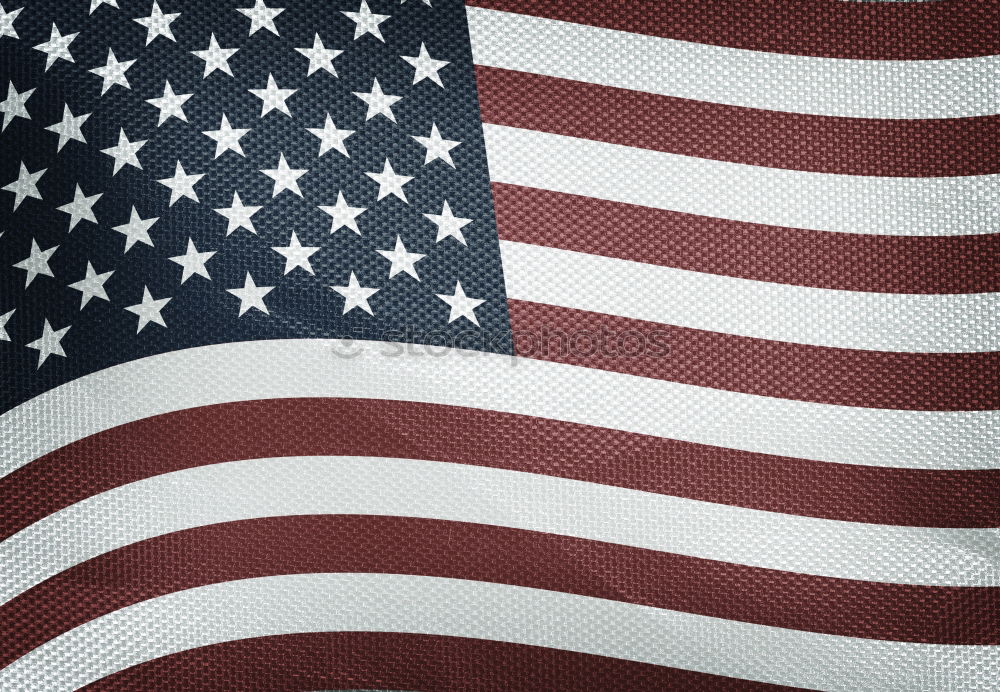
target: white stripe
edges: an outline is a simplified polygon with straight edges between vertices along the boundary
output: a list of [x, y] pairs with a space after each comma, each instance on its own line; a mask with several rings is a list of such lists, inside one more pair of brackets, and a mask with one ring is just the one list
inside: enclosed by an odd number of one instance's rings
[[737, 564], [843, 579], [943, 586], [1000, 586], [1000, 529], [919, 528], [836, 521], [749, 509], [537, 474], [443, 462], [362, 457], [291, 457], [239, 461], [203, 466], [155, 476], [95, 495], [46, 517], [0, 543], [0, 604], [68, 568], [117, 548], [167, 533], [216, 523], [279, 516], [319, 514], [348, 514], [404, 516], [492, 525], [577, 537]]
[[906, 643], [844, 637], [757, 625], [559, 592], [484, 582], [407, 575], [346, 573], [273, 576], [219, 583], [165, 595], [104, 615], [48, 642], [0, 672], [0, 687], [9, 692], [67, 692], [134, 665], [185, 650], [233, 640], [293, 633], [353, 631], [394, 632], [464, 637], [555, 648], [796, 687], [849, 692], [860, 690], [992, 690], [1000, 673], [1000, 647]]
[[483, 124], [491, 181], [500, 182], [712, 217], [811, 230], [901, 236], [951, 236], [994, 233], [998, 231], [996, 216], [1000, 200], [1000, 175], [935, 178], [895, 178], [844, 175], [769, 168], [704, 159], [498, 125]]
[[424, 349], [380, 342], [299, 339], [229, 343], [160, 354], [118, 365], [61, 385], [0, 416], [0, 440], [6, 440], [0, 477], [38, 457], [80, 438], [128, 422], [176, 410], [227, 402], [290, 397], [355, 397], [445, 404], [543, 417], [742, 450], [841, 463], [908, 468], [943, 469], [1000, 468], [996, 452], [1000, 438], [1000, 411], [903, 411], [847, 407], [744, 394], [557, 363], [456, 349], [439, 349], [433, 357]]
[[467, 8], [474, 63], [478, 64], [694, 100], [777, 111], [859, 118], [929, 119], [991, 115], [1000, 112], [1000, 56], [939, 60], [858, 60], [790, 55], [692, 43], [480, 8]]
[[852, 349], [905, 352], [979, 352], [1000, 350], [1000, 293], [953, 295], [892, 294], [834, 290], [765, 282], [689, 271], [510, 241], [500, 241], [508, 297], [684, 327], [792, 343]]

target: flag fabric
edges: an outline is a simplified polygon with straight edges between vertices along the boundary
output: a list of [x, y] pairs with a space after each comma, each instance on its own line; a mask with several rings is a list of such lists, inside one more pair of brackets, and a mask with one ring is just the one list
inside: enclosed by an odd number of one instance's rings
[[0, 690], [660, 690], [664, 689], [991, 690], [1000, 678], [1000, 298], [999, 4], [992, 2], [721, 1], [427, 0], [0, 0]]

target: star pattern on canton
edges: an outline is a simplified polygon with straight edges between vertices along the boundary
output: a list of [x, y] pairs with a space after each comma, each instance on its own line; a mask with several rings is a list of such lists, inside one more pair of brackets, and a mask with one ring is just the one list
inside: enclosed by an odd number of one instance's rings
[[136, 60], [118, 61], [112, 49], [109, 47], [107, 61], [105, 65], [92, 68], [88, 71], [102, 77], [102, 82], [101, 95], [103, 96], [113, 85], [120, 85], [127, 89], [131, 89], [131, 85], [128, 81], [125, 73], [132, 67]]
[[197, 194], [194, 190], [193, 186], [204, 177], [204, 174], [187, 174], [184, 169], [180, 161], [176, 161], [174, 176], [167, 178], [157, 180], [170, 189], [171, 193], [168, 206], [172, 206], [183, 197], [199, 202]]
[[211, 281], [211, 277], [206, 266], [207, 261], [215, 255], [217, 251], [211, 251], [199, 252], [193, 240], [189, 237], [185, 254], [167, 258], [183, 267], [182, 268], [182, 275], [179, 283], [183, 284], [190, 278], [196, 275], [201, 276]]
[[320, 139], [319, 157], [332, 149], [337, 151], [350, 158], [350, 155], [345, 144], [345, 140], [355, 132], [354, 130], [338, 129], [331, 116], [327, 113], [324, 126], [320, 128], [308, 128], [306, 130]]
[[158, 127], [164, 123], [169, 117], [175, 117], [187, 123], [187, 117], [182, 108], [183, 104], [191, 98], [193, 94], [175, 94], [169, 82], [166, 80], [162, 96], [157, 98], [147, 99], [147, 102], [159, 109], [159, 118], [157, 124]]
[[453, 168], [456, 168], [450, 153], [450, 151], [462, 143], [458, 141], [443, 139], [438, 130], [436, 123], [432, 123], [430, 135], [426, 137], [412, 136], [412, 138], [422, 145], [426, 151], [424, 166], [435, 160], [439, 159]]
[[314, 37], [313, 46], [310, 48], [295, 48], [296, 51], [306, 57], [309, 61], [307, 72], [307, 76], [311, 75], [315, 72], [322, 70], [326, 71], [335, 77], [338, 76], [333, 65], [333, 60], [344, 52], [343, 50], [329, 49], [325, 47], [318, 33]]
[[36, 368], [41, 368], [42, 364], [51, 356], [56, 356], [67, 357], [61, 345], [61, 341], [70, 329], [70, 325], [57, 330], [53, 329], [50, 324], [48, 319], [44, 319], [42, 333], [39, 338], [27, 344], [25, 347], [39, 351], [38, 358], [38, 362]]
[[402, 96], [388, 95], [383, 92], [377, 78], [374, 78], [371, 91], [367, 92], [351, 92], [356, 96], [367, 104], [367, 112], [364, 120], [370, 120], [378, 115], [382, 115], [395, 123], [396, 119], [390, 107], [401, 100]]
[[239, 140], [251, 131], [247, 129], [232, 128], [225, 113], [222, 114], [219, 129], [206, 131], [202, 133], [216, 142], [216, 150], [213, 158], [217, 158], [227, 151], [234, 151], [239, 155], [244, 157], [246, 156], [239, 142]]
[[370, 34], [380, 41], [385, 42], [378, 25], [390, 19], [390, 15], [384, 15], [371, 12], [366, 0], [361, 0], [358, 12], [344, 11], [340, 12], [356, 24], [353, 40], [357, 40], [366, 34]]
[[352, 207], [347, 203], [342, 191], [338, 191], [336, 204], [332, 206], [320, 206], [321, 210], [332, 217], [332, 225], [330, 231], [333, 234], [341, 228], [347, 228], [355, 232], [357, 235], [361, 235], [356, 218], [368, 210], [363, 207]]
[[86, 120], [90, 117], [90, 113], [74, 116], [67, 103], [65, 104], [62, 119], [60, 122], [46, 127], [45, 129], [58, 134], [57, 151], [60, 151], [69, 140], [73, 140], [86, 143], [81, 127]]
[[83, 279], [68, 285], [72, 289], [77, 290], [81, 292], [81, 301], [80, 308], [82, 311], [91, 299], [96, 298], [111, 302], [105, 290], [104, 285], [111, 276], [115, 273], [114, 270], [102, 273], [97, 273], [90, 261], [88, 261], [85, 275]]
[[2, 125], [0, 123], [0, 131], [6, 130], [7, 126], [12, 122], [14, 118], [20, 117], [31, 120], [26, 107], [26, 102], [30, 96], [34, 93], [35, 89], [29, 89], [23, 92], [18, 92], [12, 81], [9, 81], [7, 93], [4, 101], [0, 103], [0, 111], [3, 115]]
[[24, 162], [21, 161], [17, 180], [3, 187], [4, 191], [13, 193], [15, 197], [13, 207], [15, 211], [25, 199], [29, 197], [41, 200], [42, 198], [37, 186], [38, 181], [48, 169], [43, 169], [33, 172], [29, 172]]
[[53, 23], [49, 40], [33, 47], [46, 54], [46, 58], [45, 71], [48, 71], [55, 63], [59, 58], [70, 62], [76, 62], [69, 50], [69, 46], [75, 39], [78, 36], [79, 32], [63, 35], [60, 32], [55, 23]]
[[389, 279], [402, 272], [408, 274], [419, 281], [420, 279], [415, 268], [415, 263], [427, 256], [419, 253], [412, 253], [407, 251], [401, 238], [398, 234], [396, 238], [394, 250], [377, 250], [378, 253], [390, 261], [391, 265], [389, 269]]
[[172, 41], [176, 42], [170, 26], [181, 14], [177, 13], [164, 14], [157, 1], [154, 0], [150, 16], [134, 18], [134, 21], [145, 27], [147, 31], [145, 42], [147, 46], [153, 42], [157, 37], [162, 36]]
[[251, 217], [264, 207], [258, 206], [248, 206], [243, 204], [237, 191], [234, 191], [232, 206], [227, 208], [220, 208], [213, 210], [227, 218], [228, 222], [226, 232], [227, 236], [240, 228], [244, 228], [254, 234], [258, 234], [252, 223]]
[[427, 78], [439, 86], [444, 87], [439, 71], [451, 63], [448, 61], [434, 59], [430, 56], [424, 43], [422, 41], [417, 56], [400, 56], [402, 59], [413, 67], [415, 71], [412, 84], [417, 84]]
[[154, 299], [148, 288], [144, 286], [142, 299], [140, 303], [124, 307], [125, 310], [138, 316], [138, 325], [135, 333], [141, 332], [148, 324], [152, 323], [167, 327], [166, 323], [163, 318], [161, 313], [164, 307], [170, 302], [171, 298]]
[[251, 24], [248, 35], [252, 35], [261, 29], [269, 31], [277, 36], [280, 35], [274, 23], [275, 18], [283, 12], [285, 8], [268, 8], [265, 4], [263, 0], [255, 0], [255, 6], [247, 8], [238, 8], [236, 10], [251, 20]]
[[351, 271], [347, 286], [331, 286], [330, 288], [342, 296], [345, 300], [342, 314], [346, 314], [357, 307], [371, 315], [375, 315], [369, 303], [369, 299], [381, 289], [376, 288], [366, 287], [361, 286], [353, 271]]
[[153, 243], [149, 235], [148, 230], [160, 219], [157, 217], [153, 217], [146, 219], [141, 218], [133, 205], [130, 212], [130, 220], [126, 223], [112, 228], [115, 232], [122, 233], [125, 237], [125, 243], [124, 252], [126, 253], [137, 243], [142, 243], [151, 247]]
[[77, 183], [74, 193], [74, 199], [70, 202], [57, 208], [57, 210], [62, 211], [70, 215], [69, 228], [71, 232], [82, 219], [96, 224], [97, 220], [93, 212], [93, 206], [99, 200], [103, 193], [99, 193], [89, 196], [84, 195], [81, 187]]
[[428, 213], [422, 214], [437, 226], [437, 236], [435, 242], [440, 242], [449, 237], [453, 237], [463, 245], [467, 244], [461, 229], [471, 223], [473, 219], [455, 217], [452, 212], [449, 203], [445, 200], [442, 206], [442, 210], [441, 214], [430, 214]]
[[233, 73], [228, 61], [238, 52], [239, 48], [222, 48], [219, 44], [213, 32], [210, 36], [209, 44], [207, 48], [203, 50], [192, 51], [191, 53], [205, 62], [205, 69], [203, 77], [207, 77], [217, 70], [232, 77]]
[[5, 328], [7, 324], [16, 311], [16, 309], [12, 309], [4, 314], [0, 314], [0, 341], [11, 341], [11, 339]]
[[40, 275], [43, 276], [54, 277], [48, 262], [59, 246], [54, 246], [44, 250], [40, 248], [35, 239], [32, 239], [30, 252], [28, 257], [12, 266], [16, 268], [22, 269], [27, 272], [25, 283], [25, 288], [31, 285], [35, 278]]
[[119, 9], [118, 0], [91, 0], [90, 8], [88, 14], [93, 14], [96, 9], [103, 5], [107, 5], [112, 8]]
[[387, 196], [392, 195], [407, 203], [408, 201], [403, 190], [403, 186], [413, 180], [412, 176], [399, 175], [394, 171], [388, 158], [386, 158], [382, 172], [365, 172], [367, 176], [379, 184], [377, 200], [381, 200]]
[[118, 173], [124, 165], [131, 165], [141, 170], [142, 166], [137, 157], [137, 152], [145, 145], [147, 140], [143, 140], [129, 141], [123, 128], [120, 128], [118, 143], [115, 146], [100, 150], [104, 153], [112, 157], [114, 161], [113, 168], [113, 175]]
[[465, 318], [477, 326], [480, 326], [474, 310], [486, 301], [481, 299], [469, 298], [465, 293], [459, 281], [457, 281], [453, 295], [443, 294], [436, 294], [436, 296], [450, 306], [450, 314], [447, 322], [450, 323], [460, 318]]
[[19, 37], [13, 25], [23, 8], [19, 8], [9, 11], [5, 11], [2, 5], [0, 5], [0, 38], [5, 37], [10, 37], [17, 40]]
[[292, 231], [288, 246], [275, 246], [270, 248], [285, 258], [285, 265], [283, 273], [286, 275], [296, 268], [301, 268], [310, 274], [315, 274], [310, 262], [310, 257], [322, 248], [318, 247], [302, 246], [295, 232]]
[[273, 290], [273, 286], [257, 286], [249, 272], [247, 271], [243, 287], [239, 288], [227, 289], [228, 292], [240, 299], [239, 316], [243, 316], [247, 312], [252, 309], [256, 309], [262, 312], [266, 315], [270, 314], [264, 301], [264, 297]]
[[262, 106], [261, 119], [272, 110], [277, 110], [291, 117], [291, 113], [286, 102], [286, 100], [296, 93], [296, 89], [285, 89], [279, 88], [273, 76], [269, 74], [266, 87], [259, 89], [249, 89], [250, 93], [262, 100]]
[[290, 168], [285, 158], [283, 153], [281, 153], [276, 168], [260, 170], [262, 173], [270, 178], [274, 181], [272, 193], [272, 197], [276, 197], [282, 192], [287, 190], [301, 197], [303, 196], [298, 184], [298, 179], [309, 172], [307, 169], [294, 169]]

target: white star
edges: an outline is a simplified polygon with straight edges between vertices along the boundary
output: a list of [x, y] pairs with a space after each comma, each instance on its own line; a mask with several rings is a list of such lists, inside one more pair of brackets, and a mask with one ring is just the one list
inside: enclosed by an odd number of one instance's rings
[[272, 110], [279, 110], [287, 115], [291, 116], [286, 100], [297, 92], [295, 89], [282, 89], [278, 87], [273, 77], [273, 75], [269, 74], [267, 86], [261, 89], [250, 89], [249, 91], [262, 100], [262, 117]]
[[[431, 7], [432, 7], [431, 0], [422, 0], [422, 1], [426, 6]], [[399, 4], [405, 4], [407, 0], [401, 0]]]
[[447, 200], [444, 200], [441, 215], [429, 214], [422, 214], [436, 225], [438, 230], [436, 242], [440, 242], [448, 237], [453, 237], [463, 245], [467, 244], [461, 229], [472, 222], [472, 219], [460, 218], [453, 215]]
[[89, 118], [91, 114], [85, 114], [78, 116], [74, 116], [69, 108], [68, 104], [64, 104], [64, 113], [60, 122], [46, 127], [45, 129], [58, 134], [57, 151], [60, 151], [67, 142], [71, 139], [81, 142], [87, 143], [82, 133], [81, 128], [82, 124]]
[[192, 54], [206, 62], [204, 76], [207, 77], [215, 71], [218, 70], [230, 76], [234, 76], [228, 61], [240, 48], [221, 48], [212, 32], [208, 48], [204, 50], [192, 51]]
[[416, 262], [425, 257], [425, 254], [407, 252], [399, 234], [397, 236], [394, 250], [377, 250], [378, 253], [390, 261], [389, 278], [393, 277], [403, 271], [419, 281], [419, 277], [414, 266]]
[[189, 198], [196, 202], [200, 201], [193, 187], [205, 174], [186, 174], [180, 161], [176, 161], [175, 174], [171, 177], [157, 180], [162, 184], [171, 189], [171, 196], [168, 206], [171, 206], [183, 197]]
[[135, 18], [134, 21], [146, 27], [147, 33], [145, 44], [148, 45], [159, 36], [163, 36], [172, 41], [176, 40], [169, 25], [181, 15], [177, 13], [164, 14], [158, 4], [154, 1], [151, 11], [151, 15], [147, 17]]
[[49, 267], [48, 262], [59, 246], [54, 246], [44, 251], [40, 249], [36, 241], [32, 239], [31, 244], [31, 248], [29, 256], [20, 262], [13, 265], [13, 267], [25, 270], [27, 273], [25, 287], [26, 289], [38, 275], [53, 277], [54, 275]]
[[0, 5], [0, 37], [7, 36], [17, 39], [19, 38], [17, 33], [13, 26], [15, 20], [23, 8], [14, 9], [8, 12], [3, 9], [2, 5]]
[[11, 80], [8, 85], [7, 94], [4, 101], [0, 103], [0, 113], [4, 115], [0, 131], [5, 130], [12, 120], [17, 117], [21, 117], [30, 120], [30, 116], [26, 108], [26, 101], [32, 95], [35, 90], [34, 88], [19, 93], [14, 86]]
[[251, 8], [237, 8], [238, 11], [243, 14], [251, 20], [251, 24], [249, 35], [253, 35], [257, 31], [261, 29], [266, 29], [276, 35], [280, 35], [274, 23], [274, 19], [285, 10], [282, 8], [267, 8], [262, 0], [255, 0], [255, 5]]
[[331, 116], [327, 114], [324, 127], [320, 128], [306, 128], [310, 133], [320, 138], [320, 145], [319, 156], [321, 156], [331, 149], [335, 150], [350, 158], [350, 157], [343, 140], [356, 132], [351, 130], [342, 130], [337, 128]]
[[13, 309], [6, 313], [1, 315], [0, 316], [0, 341], [10, 341], [11, 339], [5, 328], [5, 327], [17, 309]]
[[104, 288], [104, 283], [114, 274], [114, 270], [98, 274], [94, 269], [91, 263], [88, 260], [85, 278], [72, 284], [68, 287], [82, 292], [80, 309], [82, 310], [92, 298], [97, 298], [109, 301], [108, 296]]
[[265, 169], [260, 171], [274, 181], [272, 197], [275, 197], [283, 191], [288, 190], [301, 197], [303, 196], [298, 184], [298, 179], [307, 173], [309, 169], [291, 169], [288, 165], [283, 154], [279, 154], [279, 161], [276, 169]]
[[217, 142], [215, 154], [213, 158], [217, 158], [228, 150], [234, 151], [241, 156], [245, 156], [240, 144], [239, 139], [246, 135], [250, 130], [232, 128], [224, 112], [221, 117], [220, 129], [212, 131], [205, 131], [202, 133]]
[[94, 205], [103, 193], [98, 193], [91, 196], [85, 196], [83, 193], [78, 183], [75, 188], [73, 201], [59, 207], [57, 209], [70, 215], [69, 228], [71, 232], [81, 220], [86, 220], [96, 224], [97, 221], [92, 209]]
[[39, 351], [39, 358], [37, 368], [40, 368], [49, 356], [54, 355], [64, 357], [66, 356], [60, 342], [71, 327], [68, 326], [58, 330], [53, 330], [49, 322], [46, 318], [44, 321], [42, 334], [40, 338], [25, 345], [29, 348], [34, 349]]
[[460, 282], [456, 281], [456, 287], [453, 295], [441, 294], [435, 294], [440, 299], [450, 306], [449, 324], [462, 316], [467, 319], [477, 326], [479, 325], [474, 309], [484, 303], [486, 300], [470, 298], [466, 296], [461, 286]]
[[417, 56], [399, 56], [405, 61], [414, 67], [415, 71], [413, 81], [414, 85], [425, 79], [429, 79], [439, 85], [443, 87], [443, 83], [438, 72], [450, 63], [449, 61], [437, 60], [430, 57], [425, 45], [422, 42]]
[[53, 23], [49, 40], [41, 44], [34, 46], [35, 49], [47, 54], [45, 70], [47, 71], [57, 60], [61, 58], [69, 62], [75, 62], [74, 57], [69, 53], [68, 47], [77, 36], [79, 32], [65, 35], [61, 35], [54, 22]]
[[404, 202], [408, 203], [403, 188], [404, 185], [413, 180], [413, 176], [405, 176], [396, 174], [391, 165], [390, 161], [386, 159], [384, 165], [383, 171], [379, 173], [373, 172], [365, 172], [367, 176], [379, 183], [379, 190], [377, 199], [380, 200], [389, 195], [394, 195]]
[[157, 126], [162, 125], [169, 117], [174, 116], [181, 120], [186, 122], [187, 118], [182, 109], [184, 103], [191, 98], [192, 94], [175, 94], [170, 84], [166, 81], [162, 97], [150, 99], [146, 101], [160, 110], [159, 118]]
[[376, 288], [361, 287], [353, 271], [350, 274], [349, 281], [347, 286], [330, 286], [330, 288], [338, 293], [345, 298], [345, 302], [342, 314], [345, 314], [355, 308], [359, 308], [372, 315], [374, 314], [368, 302], [369, 298], [380, 290]]
[[379, 25], [389, 19], [391, 15], [385, 15], [373, 13], [370, 10], [366, 0], [361, 0], [358, 12], [341, 11], [340, 12], [356, 23], [354, 38], [356, 40], [369, 33], [380, 41], [384, 42], [385, 40], [380, 32]]
[[424, 166], [425, 165], [437, 159], [443, 160], [446, 164], [454, 168], [455, 165], [451, 157], [450, 151], [462, 143], [458, 141], [448, 140], [442, 138], [435, 123], [432, 123], [431, 134], [427, 137], [412, 136], [412, 138], [425, 147], [426, 151]]
[[352, 92], [356, 96], [367, 104], [366, 121], [371, 119], [377, 115], [383, 115], [393, 122], [396, 122], [395, 117], [391, 110], [391, 106], [403, 98], [398, 96], [384, 94], [376, 77], [373, 81], [373, 86], [370, 92]]
[[207, 279], [212, 280], [205, 265], [208, 260], [217, 253], [214, 251], [198, 252], [193, 240], [189, 238], [185, 254], [168, 258], [172, 261], [178, 264], [183, 268], [182, 275], [180, 282], [182, 284], [189, 278], [195, 275], [200, 275]]
[[42, 169], [30, 174], [22, 161], [20, 165], [19, 175], [17, 180], [4, 186], [3, 190], [14, 193], [15, 197], [13, 209], [16, 210], [23, 200], [27, 197], [42, 199], [37, 187], [38, 180], [45, 173], [47, 169]]
[[257, 309], [264, 313], [269, 315], [268, 309], [265, 304], [263, 298], [275, 287], [261, 286], [257, 287], [249, 272], [247, 272], [243, 288], [226, 289], [227, 291], [240, 299], [241, 303], [240, 305], [239, 316], [244, 315], [249, 309]]
[[166, 327], [166, 324], [160, 312], [172, 298], [154, 299], [149, 291], [148, 287], [144, 287], [142, 301], [135, 305], [125, 307], [124, 309], [137, 315], [138, 317], [138, 325], [136, 333], [141, 332], [144, 327], [151, 322]]
[[314, 37], [314, 42], [312, 48], [296, 48], [296, 51], [308, 58], [309, 62], [307, 76], [321, 69], [326, 71], [336, 77], [337, 75], [332, 63], [334, 59], [345, 51], [333, 49], [326, 49], [318, 33]]
[[132, 89], [124, 73], [137, 61], [134, 60], [118, 61], [113, 52], [109, 47], [107, 61], [106, 65], [92, 68], [89, 71], [99, 76], [103, 79], [101, 94], [106, 93], [113, 85], [117, 84], [129, 89]]
[[348, 205], [341, 191], [338, 191], [337, 201], [335, 206], [320, 206], [319, 208], [332, 217], [332, 221], [331, 234], [343, 227], [353, 230], [356, 234], [361, 235], [356, 219], [361, 214], [368, 210], [360, 207], [352, 207]]
[[138, 151], [146, 144], [146, 140], [129, 141], [123, 129], [121, 129], [119, 135], [118, 144], [113, 147], [100, 150], [114, 159], [113, 174], [117, 174], [122, 167], [127, 164], [134, 166], [141, 170], [142, 167], [136, 155]]
[[278, 246], [271, 249], [285, 257], [285, 261], [284, 274], [288, 274], [297, 267], [300, 267], [309, 273], [314, 275], [314, 271], [311, 266], [309, 258], [321, 248], [319, 247], [310, 247], [301, 245], [294, 231], [292, 231], [290, 241], [288, 246]]
[[244, 228], [255, 234], [257, 233], [251, 220], [252, 216], [263, 208], [260, 206], [245, 206], [241, 201], [237, 191], [233, 192], [233, 205], [229, 208], [221, 208], [214, 210], [228, 219], [226, 234], [228, 236], [234, 231], [240, 228]]
[[135, 243], [140, 242], [152, 247], [153, 243], [147, 231], [158, 221], [158, 217], [152, 217], [148, 219], [141, 219], [133, 205], [130, 214], [130, 220], [125, 224], [114, 227], [113, 230], [125, 235], [125, 247], [124, 252], [128, 252]]
[[117, 5], [117, 0], [91, 0], [89, 14], [91, 14], [99, 7], [105, 4], [117, 9], [120, 9], [118, 3]]

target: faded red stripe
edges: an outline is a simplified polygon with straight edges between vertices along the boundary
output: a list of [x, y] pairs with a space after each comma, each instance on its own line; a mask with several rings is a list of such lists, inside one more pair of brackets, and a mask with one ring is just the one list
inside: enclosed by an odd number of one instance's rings
[[855, 59], [908, 60], [959, 58], [1000, 54], [1000, 35], [996, 30], [1000, 14], [995, 0], [950, 0], [946, 2], [844, 2], [840, 0], [783, 0], [779, 2], [747, 2], [743, 0], [715, 0], [709, 3], [684, 0], [635, 0], [613, 3], [573, 2], [565, 0], [470, 0], [469, 5], [679, 40], [769, 52]]
[[5, 538], [53, 512], [105, 490], [163, 473], [232, 460], [285, 456], [348, 455], [426, 459], [537, 473], [775, 512], [857, 522], [936, 527], [990, 528], [1000, 526], [1000, 505], [996, 501], [1000, 470], [921, 470], [837, 464], [760, 454], [527, 416], [460, 407], [397, 401], [316, 398], [267, 400], [229, 403], [173, 412], [112, 428], [58, 449], [0, 479], [0, 496], [5, 498], [4, 512], [0, 514], [0, 538]]
[[888, 236], [839, 233], [779, 227], [707, 217], [495, 182], [492, 186], [498, 230], [503, 239], [695, 271], [778, 283], [854, 291], [922, 294], [1000, 292], [1000, 234], [948, 237]]
[[843, 636], [944, 644], [1000, 644], [1000, 623], [992, 615], [1000, 606], [1000, 588], [914, 586], [837, 579], [745, 566], [553, 534], [459, 522], [402, 517], [333, 515], [277, 517], [215, 524], [148, 539], [99, 556], [55, 576], [0, 607], [0, 640], [10, 643], [0, 655], [1, 667], [50, 639], [96, 617], [157, 596], [213, 583], [284, 574], [327, 573], [393, 573], [482, 581], [564, 592], [765, 625]]
[[914, 410], [1000, 410], [1000, 353], [905, 353], [856, 350], [789, 343], [688, 328], [520, 300], [508, 300], [516, 355], [633, 375], [765, 396], [856, 407]]
[[866, 119], [797, 114], [709, 103], [497, 68], [476, 66], [476, 79], [483, 122], [701, 158], [776, 168], [865, 176], [927, 177], [980, 175], [1000, 172], [1000, 149], [982, 144], [1000, 139], [1000, 115], [940, 120]]
[[536, 692], [540, 690], [655, 690], [682, 689], [694, 692], [787, 690], [796, 689], [570, 651], [485, 640], [415, 634], [343, 632], [285, 635], [232, 641], [177, 653], [121, 671], [83, 688], [88, 692], [145, 692], [167, 686], [174, 692], [229, 692], [239, 690], [297, 691], [327, 689], [420, 690], [424, 692]]

